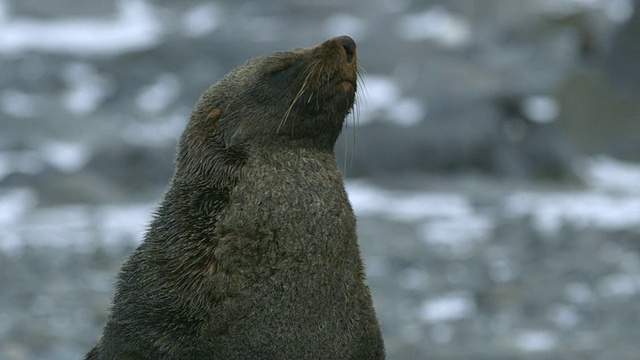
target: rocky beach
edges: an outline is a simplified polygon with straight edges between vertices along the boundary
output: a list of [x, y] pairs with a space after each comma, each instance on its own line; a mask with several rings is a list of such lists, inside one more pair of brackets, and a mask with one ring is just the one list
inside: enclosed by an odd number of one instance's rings
[[640, 163], [640, 4], [631, 0], [489, 0], [261, 1], [83, 1], [62, 0], [46, 5], [37, 0], [0, 0], [0, 360], [81, 358], [100, 337], [120, 264], [139, 242], [171, 176], [177, 140], [199, 95], [228, 71], [252, 57], [278, 50], [309, 46], [336, 35], [348, 34], [357, 40], [362, 79], [357, 106], [338, 142], [336, 158], [345, 175], [347, 191], [357, 216], [361, 247], [390, 359], [571, 359], [634, 360], [640, 358]]

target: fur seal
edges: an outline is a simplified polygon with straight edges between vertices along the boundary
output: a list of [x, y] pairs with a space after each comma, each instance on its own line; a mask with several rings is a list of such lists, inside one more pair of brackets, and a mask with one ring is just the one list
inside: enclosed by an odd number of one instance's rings
[[124, 264], [119, 275], [111, 311], [98, 344], [86, 355], [85, 359], [379, 359], [385, 357], [380, 328], [365, 279], [356, 232], [356, 223], [333, 152], [345, 118], [352, 109], [357, 85], [356, 43], [347, 35], [325, 41], [314, 47], [273, 54], [253, 59], [229, 73], [201, 96], [180, 139], [174, 176], [141, 244]]

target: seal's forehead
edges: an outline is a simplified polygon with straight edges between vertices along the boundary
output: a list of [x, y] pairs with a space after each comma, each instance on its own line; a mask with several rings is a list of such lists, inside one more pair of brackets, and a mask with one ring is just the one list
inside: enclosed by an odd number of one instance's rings
[[253, 78], [255, 73], [259, 73], [264, 66], [266, 62], [264, 55], [260, 57], [252, 58], [243, 64], [237, 67], [227, 74], [224, 78], [230, 80], [237, 81], [240, 79], [245, 79]]
[[221, 86], [226, 89], [226, 88], [231, 87], [236, 88], [245, 87], [249, 84], [258, 82], [270, 62], [269, 57], [267, 56], [260, 56], [249, 60], [243, 64], [235, 68], [225, 75], [223, 78], [218, 81], [217, 85]]
[[299, 54], [291, 51], [286, 52], [276, 52], [269, 55], [261, 56], [251, 59], [244, 64], [236, 68], [233, 72], [237, 75], [241, 75], [245, 77], [253, 75], [265, 74], [281, 68], [290, 66], [300, 58]]
[[236, 71], [244, 73], [255, 72], [261, 72], [272, 65], [282, 62], [283, 56], [277, 56], [274, 54], [271, 55], [261, 56], [253, 58], [249, 60], [244, 64], [235, 69]]
[[248, 62], [250, 63], [259, 64], [263, 66], [278, 65], [289, 63], [300, 57], [299, 56], [299, 53], [295, 51], [280, 51], [272, 53], [268, 55], [258, 57], [253, 59]]
[[301, 48], [290, 51], [280, 51], [272, 53], [268, 55], [260, 56], [251, 59], [242, 65], [237, 67], [227, 74], [219, 83], [227, 85], [234, 84], [233, 86], [240, 84], [255, 83], [266, 75], [288, 68], [305, 59], [305, 49]]

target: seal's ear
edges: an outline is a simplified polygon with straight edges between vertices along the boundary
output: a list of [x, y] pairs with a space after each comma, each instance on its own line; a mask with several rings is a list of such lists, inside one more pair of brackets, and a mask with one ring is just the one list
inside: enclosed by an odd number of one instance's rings
[[207, 116], [207, 122], [212, 128], [212, 132], [216, 132], [216, 131], [218, 127], [218, 121], [220, 118], [222, 114], [220, 108], [215, 108], [211, 110]]
[[220, 142], [222, 142], [223, 147], [227, 147], [224, 134], [223, 128], [219, 122], [222, 116], [222, 112], [220, 108], [216, 107], [211, 110], [207, 116], [206, 119], [207, 132], [209, 136], [214, 136]]
[[223, 118], [222, 110], [216, 107], [211, 110], [207, 116], [207, 123], [211, 134], [214, 134], [217, 140], [222, 142], [223, 148], [227, 148], [237, 143], [237, 141], [235, 141], [237, 130], [230, 130], [230, 127], [234, 128], [227, 123], [219, 121]]
[[224, 126], [220, 126], [219, 120], [222, 118], [222, 113], [221, 109], [216, 107], [211, 110], [207, 116], [207, 121], [208, 127], [210, 134], [215, 135], [218, 140], [222, 142], [223, 147], [226, 148], [230, 146], [232, 141], [231, 136], [227, 135], [228, 131], [224, 131]]

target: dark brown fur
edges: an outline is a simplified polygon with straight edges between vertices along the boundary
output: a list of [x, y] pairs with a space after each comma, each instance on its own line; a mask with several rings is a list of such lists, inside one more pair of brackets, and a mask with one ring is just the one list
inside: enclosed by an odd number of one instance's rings
[[204, 93], [194, 110], [180, 141], [175, 173], [169, 188], [142, 243], [124, 265], [120, 273], [112, 308], [101, 339], [85, 359], [384, 359], [383, 341], [365, 278], [356, 235], [356, 221], [334, 158], [333, 147], [354, 101], [357, 72], [355, 45], [349, 37], [338, 37], [311, 48], [278, 53], [252, 60], [233, 71]]

